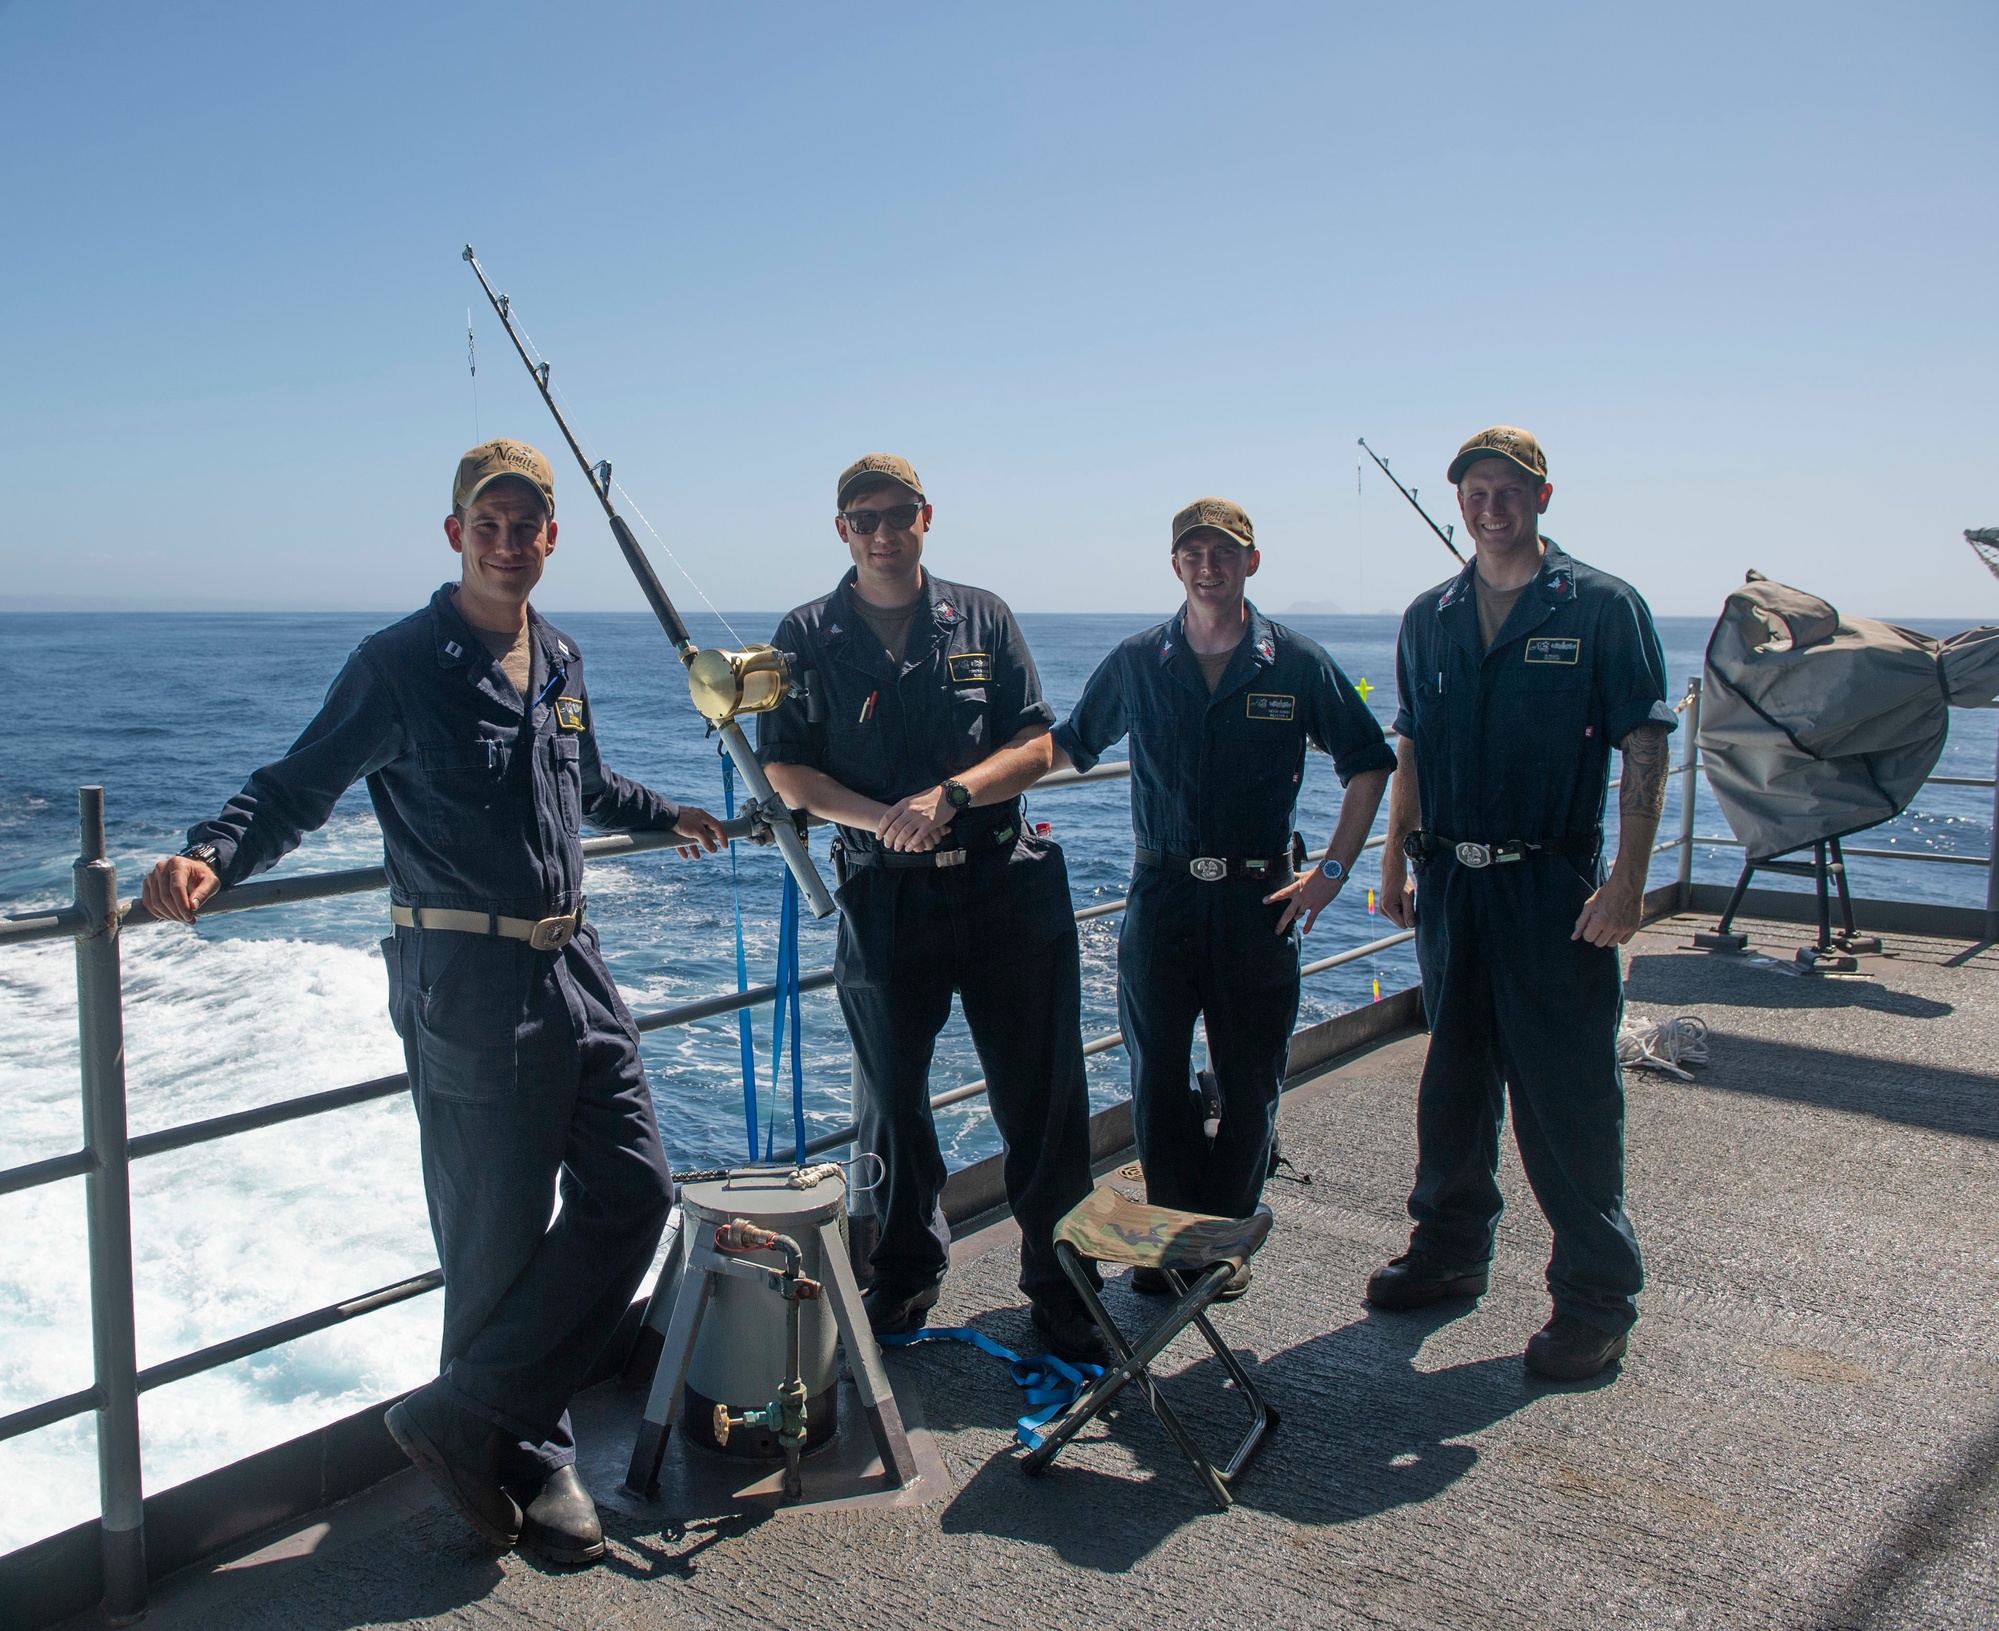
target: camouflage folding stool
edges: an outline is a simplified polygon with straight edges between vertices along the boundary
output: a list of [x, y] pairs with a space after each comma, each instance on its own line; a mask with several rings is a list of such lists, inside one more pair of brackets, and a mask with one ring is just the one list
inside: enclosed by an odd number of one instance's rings
[[[1100, 1187], [1062, 1219], [1055, 1230], [1055, 1254], [1117, 1361], [1048, 1427], [1023, 1464], [1030, 1475], [1043, 1471], [1073, 1435], [1107, 1406], [1127, 1384], [1137, 1382], [1160, 1421], [1191, 1462], [1219, 1508], [1232, 1505], [1232, 1485], [1279, 1419], [1208, 1321], [1206, 1310], [1266, 1239], [1274, 1220], [1265, 1204], [1247, 1219], [1230, 1219], [1162, 1208], [1127, 1198], [1108, 1187]], [[1159, 1391], [1147, 1367], [1189, 1323], [1197, 1326], [1253, 1414], [1252, 1426], [1225, 1466], [1218, 1470], [1186, 1430]], [[1162, 1270], [1177, 1298], [1163, 1316], [1134, 1343], [1126, 1338], [1089, 1282], [1084, 1259]]]

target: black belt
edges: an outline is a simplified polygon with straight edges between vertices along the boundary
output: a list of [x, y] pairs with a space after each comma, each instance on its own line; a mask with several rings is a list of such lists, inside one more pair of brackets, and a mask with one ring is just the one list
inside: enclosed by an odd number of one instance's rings
[[1265, 881], [1288, 874], [1292, 868], [1292, 858], [1288, 855], [1266, 858], [1200, 856], [1189, 858], [1138, 846], [1133, 853], [1138, 864], [1176, 872], [1186, 872], [1203, 882], [1215, 882], [1230, 877], [1248, 877]]
[[1012, 844], [1017, 835], [1016, 825], [1008, 824], [975, 835], [967, 844], [948, 850], [940, 849], [922, 852], [894, 851], [879, 847], [859, 848], [842, 839], [836, 840], [834, 860], [837, 874], [842, 878], [851, 870], [872, 867], [888, 869], [941, 869], [964, 865], [976, 850], [1004, 848]]
[[1594, 855], [1601, 849], [1601, 834], [1543, 842], [1510, 840], [1489, 843], [1454, 839], [1446, 835], [1419, 829], [1407, 834], [1403, 842], [1404, 855], [1413, 860], [1424, 860], [1439, 854], [1452, 854], [1462, 865], [1475, 869], [1521, 861], [1534, 852], [1579, 857]]

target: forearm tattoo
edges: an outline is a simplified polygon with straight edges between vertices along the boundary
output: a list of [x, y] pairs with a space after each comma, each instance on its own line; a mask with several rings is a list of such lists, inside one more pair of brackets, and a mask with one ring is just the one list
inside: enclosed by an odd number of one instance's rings
[[1664, 811], [1669, 760], [1668, 736], [1663, 724], [1649, 723], [1631, 730], [1621, 743], [1622, 767], [1619, 808], [1622, 822], [1648, 821], [1656, 825]]

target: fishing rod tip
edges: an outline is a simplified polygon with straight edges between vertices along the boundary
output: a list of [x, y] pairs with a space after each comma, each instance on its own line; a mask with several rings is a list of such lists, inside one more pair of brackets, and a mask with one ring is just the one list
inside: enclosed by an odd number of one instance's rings
[[474, 261], [474, 252], [472, 246], [466, 244], [462, 252], [462, 259], [468, 262]]

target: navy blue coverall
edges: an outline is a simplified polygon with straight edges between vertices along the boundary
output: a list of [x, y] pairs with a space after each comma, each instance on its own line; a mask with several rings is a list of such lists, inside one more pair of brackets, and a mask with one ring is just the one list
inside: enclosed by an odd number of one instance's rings
[[[1003, 1172], [1010, 1204], [1023, 1233], [1021, 1288], [1035, 1302], [1066, 1308], [1077, 1300], [1053, 1254], [1052, 1228], [1091, 1189], [1086, 1082], [1080, 1035], [1080, 954], [1064, 857], [1056, 843], [1025, 833], [1016, 801], [960, 811], [934, 852], [885, 852], [871, 832], [840, 826], [837, 837], [841, 920], [834, 972], [855, 1059], [855, 1113], [861, 1148], [880, 1157], [886, 1173], [873, 1198], [881, 1232], [871, 1256], [875, 1288], [891, 1298], [934, 1286], [946, 1272], [950, 1234], [940, 1206], [946, 1172], [928, 1100], [930, 1063], [955, 990], [988, 1082], [987, 1100], [1003, 1143]], [[1053, 722], [1031, 654], [1007, 605], [995, 595], [924, 575], [924, 597], [898, 666], [853, 610], [853, 570], [831, 594], [787, 614], [772, 639], [801, 675], [809, 672], [825, 718], [815, 724], [798, 696], [758, 716], [758, 752], [765, 764], [809, 766], [865, 797], [889, 804], [963, 774], [1031, 726]]]
[[[1618, 952], [1572, 937], [1583, 905], [1602, 879], [1603, 820], [1610, 751], [1640, 724], [1674, 725], [1661, 648], [1647, 605], [1630, 585], [1578, 562], [1547, 540], [1541, 569], [1486, 652], [1482, 648], [1471, 566], [1417, 598], [1404, 615], [1398, 643], [1399, 733], [1414, 741], [1425, 857], [1417, 859], [1417, 947], [1431, 1040], [1418, 1097], [1418, 1173], [1410, 1200], [1413, 1251], [1445, 1264], [1474, 1267], [1490, 1261], [1502, 1200], [1495, 1176], [1507, 1089], [1523, 1167], [1555, 1237], [1547, 1279], [1555, 1309], [1614, 1336], [1634, 1324], [1643, 1263], [1623, 1203], [1623, 1083], [1615, 1046], [1622, 1001]], [[1535, 844], [1523, 859], [1472, 867], [1458, 858], [1457, 844]]]
[[[1278, 1099], [1299, 1004], [1300, 932], [1274, 932], [1284, 907], [1262, 902], [1292, 878], [1291, 835], [1307, 745], [1332, 755], [1343, 787], [1358, 775], [1395, 766], [1381, 727], [1339, 667], [1320, 646], [1248, 607], [1249, 628], [1212, 696], [1184, 639], [1184, 615], [1125, 640], [1095, 669], [1071, 718], [1055, 729], [1055, 740], [1079, 770], [1094, 767], [1105, 748], [1129, 733], [1133, 824], [1139, 855], [1119, 936], [1119, 1009], [1132, 1069], [1135, 1136], [1152, 1204], [1240, 1218], [1254, 1212], [1268, 1170]], [[1193, 1028], [1202, 1017], [1223, 1106], [1218, 1135], [1210, 1147], [1190, 1077]], [[1227, 875], [1205, 881], [1190, 864], [1198, 857], [1226, 863]]]
[[[419, 1126], [427, 1205], [445, 1280], [441, 1380], [452, 1401], [519, 1439], [509, 1480], [529, 1484], [576, 1458], [566, 1405], [609, 1339], [649, 1265], [671, 1204], [672, 1186], [638, 1052], [638, 1034], [587, 925], [561, 950], [537, 951], [520, 939], [399, 926], [383, 943], [393, 1024], [402, 1038]], [[225, 887], [269, 868], [324, 822], [347, 787], [364, 777], [383, 832], [392, 903], [536, 919], [570, 913], [584, 904], [580, 822], [641, 831], [673, 828], [678, 806], [601, 765], [577, 646], [531, 610], [530, 706], [459, 614], [446, 584], [423, 610], [361, 642], [335, 680], [320, 711], [284, 757], [257, 771], [217, 818], [189, 829], [189, 842], [215, 844]]]

